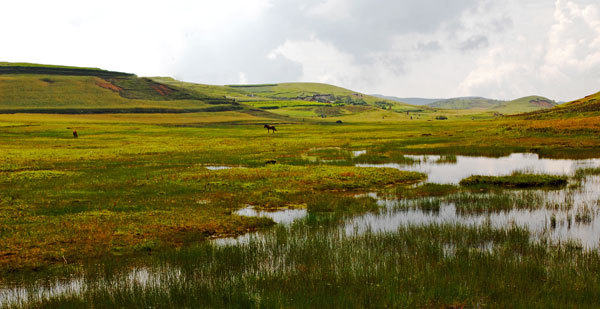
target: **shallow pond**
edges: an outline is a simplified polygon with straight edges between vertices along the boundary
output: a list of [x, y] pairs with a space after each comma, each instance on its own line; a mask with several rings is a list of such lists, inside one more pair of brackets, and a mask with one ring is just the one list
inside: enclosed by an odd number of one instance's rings
[[428, 176], [428, 182], [446, 184], [458, 184], [460, 180], [473, 175], [481, 175], [496, 176], [509, 175], [514, 172], [541, 173], [559, 175], [573, 175], [577, 169], [588, 167], [595, 167], [600, 166], [600, 159], [575, 160], [561, 159], [542, 159], [536, 154], [520, 153], [516, 153], [505, 157], [496, 158], [482, 157], [456, 156], [456, 162], [446, 162], [438, 163], [442, 156], [421, 155], [417, 156], [413, 155], [406, 155], [406, 157], [413, 159], [418, 162], [411, 164], [399, 164], [395, 163], [379, 164], [357, 164], [357, 166], [364, 167], [386, 167], [409, 171], [425, 172]]
[[[540, 204], [537, 209], [512, 209], [505, 211], [500, 210], [472, 213], [461, 211], [455, 202], [450, 201], [446, 198], [405, 200], [379, 198], [375, 195], [380, 205], [385, 207], [378, 213], [373, 213], [355, 217], [345, 222], [343, 228], [347, 234], [361, 233], [367, 230], [375, 232], [395, 231], [401, 226], [439, 224], [458, 224], [470, 226], [477, 226], [488, 224], [495, 228], [500, 228], [514, 225], [527, 228], [533, 235], [533, 241], [546, 239], [556, 242], [574, 241], [587, 249], [597, 249], [600, 244], [600, 218], [598, 214], [600, 207], [600, 177], [589, 177], [582, 181], [581, 187], [547, 191], [543, 190], [509, 191], [503, 193], [515, 199], [522, 198], [529, 198]], [[419, 203], [428, 202], [439, 200], [439, 209], [434, 211], [420, 209]], [[489, 196], [489, 193], [474, 193], [470, 196]]]
[[[453, 223], [451, 224], [478, 225], [489, 224], [494, 227], [505, 227], [511, 225], [525, 227], [532, 232], [537, 240], [544, 239], [560, 242], [572, 240], [589, 249], [598, 247], [600, 243], [600, 218], [598, 214], [600, 206], [600, 177], [595, 176], [582, 179], [579, 185], [556, 190], [507, 190], [503, 193], [514, 200], [529, 198], [540, 204], [534, 209], [521, 209], [515, 207], [506, 211], [499, 210], [476, 213], [466, 213], [457, 208], [456, 204], [446, 198], [433, 199], [439, 202], [439, 211], [420, 210], [419, 203], [431, 202], [431, 199], [402, 200], [381, 198], [373, 193], [368, 195], [377, 199], [379, 205], [384, 206], [379, 213], [371, 213], [347, 219], [341, 228], [348, 234], [366, 231], [393, 231], [402, 226]], [[428, 174], [428, 182], [447, 184], [457, 184], [461, 179], [474, 175], [490, 175], [494, 176], [507, 175], [519, 171], [523, 172], [573, 176], [579, 168], [600, 167], [600, 159], [577, 160], [559, 159], [540, 159], [537, 154], [518, 154], [497, 158], [457, 156], [456, 163], [438, 162], [443, 157], [426, 155], [418, 156], [406, 156], [420, 162], [416, 164], [360, 164], [357, 166], [391, 167], [405, 170], [422, 172]], [[236, 214], [254, 216], [269, 216], [279, 223], [288, 223], [307, 215], [306, 211], [257, 212], [249, 209], [242, 209]], [[219, 244], [231, 244], [237, 241], [246, 242], [250, 237], [246, 235], [235, 239], [218, 240]], [[485, 197], [487, 194], [473, 193], [469, 195]]]

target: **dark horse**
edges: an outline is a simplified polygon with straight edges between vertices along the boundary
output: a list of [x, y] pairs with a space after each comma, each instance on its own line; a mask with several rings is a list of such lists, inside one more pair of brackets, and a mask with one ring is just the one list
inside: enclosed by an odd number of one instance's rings
[[275, 127], [275, 126], [270, 125], [266, 124], [265, 123], [264, 128], [267, 128], [268, 132], [271, 130], [273, 131], [274, 134], [276, 130], [277, 131]]
[[78, 138], [78, 134], [76, 130], [73, 130], [73, 136], [74, 138]]

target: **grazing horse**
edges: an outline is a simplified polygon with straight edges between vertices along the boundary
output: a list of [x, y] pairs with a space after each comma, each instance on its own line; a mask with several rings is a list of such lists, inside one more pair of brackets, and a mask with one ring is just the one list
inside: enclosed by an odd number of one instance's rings
[[73, 136], [74, 138], [78, 138], [78, 134], [76, 130], [73, 131]]
[[276, 130], [277, 131], [275, 127], [275, 126], [270, 125], [266, 124], [265, 123], [264, 128], [267, 128], [269, 134], [270, 129], [271, 130], [272, 130], [274, 134]]

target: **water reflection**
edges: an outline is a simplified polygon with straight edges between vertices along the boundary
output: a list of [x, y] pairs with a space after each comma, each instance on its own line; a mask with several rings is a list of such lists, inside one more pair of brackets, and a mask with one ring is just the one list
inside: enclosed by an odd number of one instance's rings
[[352, 151], [352, 155], [353, 157], [357, 157], [367, 153], [367, 150], [359, 150], [357, 151]]
[[[600, 197], [600, 177], [589, 177], [580, 188], [551, 191], [538, 191], [532, 192], [539, 195], [544, 204], [538, 209], [533, 210], [521, 209], [514, 209], [507, 211], [491, 211], [479, 214], [472, 214], [461, 212], [455, 203], [446, 201], [442, 198], [438, 212], [418, 209], [419, 200], [378, 199], [378, 203], [385, 207], [378, 213], [355, 217], [345, 222], [343, 228], [346, 234], [363, 233], [367, 231], [376, 232], [389, 232], [394, 231], [403, 226], [439, 224], [458, 224], [470, 226], [477, 226], [488, 224], [496, 228], [501, 228], [513, 225], [527, 228], [532, 234], [533, 240], [548, 239], [554, 242], [574, 241], [580, 243], [585, 249], [595, 249], [599, 248], [600, 232], [600, 218], [598, 212]], [[577, 214], [585, 210], [589, 211], [589, 221], [577, 221]], [[564, 209], [554, 209], [554, 205], [562, 205]], [[518, 195], [520, 191], [512, 191], [507, 194]]]
[[456, 156], [456, 163], [437, 163], [441, 156], [432, 156], [426, 155], [414, 156], [406, 155], [418, 162], [414, 164], [399, 164], [395, 163], [379, 164], [358, 164], [355, 166], [366, 167], [388, 167], [402, 170], [422, 172], [428, 175], [428, 182], [444, 184], [458, 184], [460, 180], [473, 175], [480, 175], [497, 176], [508, 175], [514, 172], [519, 171], [531, 173], [541, 173], [559, 175], [573, 175], [577, 169], [589, 167], [595, 167], [600, 166], [600, 159], [575, 160], [559, 159], [540, 159], [537, 154], [521, 153], [517, 153], [504, 157], [497, 158], [479, 157]]
[[[424, 200], [405, 200], [383, 199], [372, 193], [367, 194], [377, 199], [383, 209], [377, 214], [372, 213], [348, 219], [341, 228], [347, 233], [362, 233], [368, 230], [373, 232], [396, 231], [400, 226], [438, 224], [459, 224], [472, 226], [486, 224], [499, 228], [514, 225], [525, 227], [531, 231], [535, 239], [547, 238], [556, 242], [571, 240], [578, 242], [585, 248], [598, 248], [600, 236], [600, 216], [598, 216], [600, 196], [600, 177], [594, 176], [583, 179], [579, 186], [555, 190], [531, 190], [525, 191], [509, 190], [504, 193], [511, 195], [512, 200], [521, 199], [527, 194], [535, 195], [535, 201], [544, 204], [534, 209], [513, 209], [506, 211], [482, 211], [478, 213], [470, 213], [457, 209], [457, 205], [446, 198], [439, 198], [439, 211], [421, 210], [418, 204]], [[486, 175], [506, 175], [518, 171], [562, 175], [573, 175], [578, 168], [600, 167], [600, 159], [572, 160], [540, 159], [537, 154], [513, 154], [506, 157], [497, 158], [457, 156], [456, 163], [440, 162], [440, 156], [408, 156], [421, 162], [415, 165], [393, 164], [360, 164], [359, 166], [391, 167], [400, 169], [427, 173], [429, 182], [442, 183], [457, 183], [462, 179], [475, 174]], [[295, 220], [306, 216], [306, 211], [258, 212], [248, 208], [239, 210], [238, 214], [250, 216], [269, 216], [277, 222], [289, 223]], [[223, 244], [232, 244], [249, 241], [249, 235], [233, 239], [219, 240]]]
[[266, 210], [258, 210], [251, 206], [244, 208], [239, 210], [234, 213], [241, 216], [260, 217], [266, 217], [271, 218], [274, 222], [284, 224], [288, 224], [294, 221], [307, 215], [307, 209], [292, 209]]
[[241, 167], [224, 166], [204, 166], [206, 169], [211, 170], [220, 170], [236, 168], [240, 168]]
[[[290, 224], [299, 219], [306, 217], [308, 213], [306, 209], [293, 209], [263, 210], [258, 210], [252, 206], [248, 206], [233, 213], [241, 216], [258, 217], [266, 217], [270, 218], [275, 222], [279, 224]], [[250, 241], [252, 237], [256, 237], [260, 234], [257, 232], [252, 233], [247, 233], [236, 237], [218, 238], [213, 239], [212, 242], [217, 245], [232, 245], [246, 243]]]

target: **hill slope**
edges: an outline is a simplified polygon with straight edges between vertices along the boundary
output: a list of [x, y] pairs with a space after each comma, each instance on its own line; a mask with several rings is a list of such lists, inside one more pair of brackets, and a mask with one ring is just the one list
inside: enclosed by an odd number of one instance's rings
[[217, 96], [206, 95], [167, 85], [145, 78], [140, 78], [132, 74], [102, 70], [93, 68], [83, 68], [60, 66], [52, 66], [22, 63], [0, 63], [0, 112], [6, 113], [25, 112], [58, 113], [111, 113], [134, 112], [203, 112], [243, 110], [247, 108], [232, 100]]
[[[264, 118], [288, 121], [295, 118], [322, 118], [364, 114], [373, 112], [402, 113], [406, 119], [412, 117], [407, 113], [432, 112], [429, 108], [415, 106], [367, 95], [340, 87], [317, 83], [291, 83], [256, 85], [236, 85], [222, 86], [187, 83], [164, 77], [142, 78], [133, 74], [90, 68], [22, 63], [0, 63], [0, 113], [44, 113], [67, 114], [124, 113], [187, 113], [210, 112], [241, 112]], [[390, 118], [391, 114], [377, 114], [378, 119]]]
[[427, 104], [427, 106], [435, 108], [448, 109], [483, 109], [481, 110], [489, 109], [501, 103], [501, 101], [479, 97], [462, 97], [456, 98], [446, 99]]
[[371, 111], [384, 110], [396, 112], [417, 111], [428, 110], [424, 108], [375, 97], [332, 85], [317, 83], [292, 83], [245, 85], [233, 85], [221, 86], [197, 84], [178, 81], [171, 78], [159, 77], [153, 77], [154, 81], [178, 87], [192, 91], [203, 92], [235, 100], [240, 103], [272, 112], [277, 114], [301, 118], [317, 117], [322, 118], [359, 114]]
[[297, 100], [325, 103], [357, 105], [369, 105], [377, 107], [401, 107], [414, 108], [414, 106], [408, 104], [364, 94], [347, 89], [327, 84], [317, 83], [281, 83], [277, 84], [251, 85], [229, 85], [228, 87], [244, 91], [252, 96], [259, 96], [265, 98], [274, 99]]
[[420, 106], [430, 104], [435, 102], [445, 100], [443, 99], [437, 98], [439, 99], [421, 98], [401, 98], [393, 96], [388, 96], [376, 94], [371, 95], [373, 96], [385, 99], [403, 103], [412, 105], [416, 105]]
[[557, 105], [557, 103], [547, 98], [539, 96], [529, 96], [521, 98], [515, 100], [501, 103], [489, 109], [505, 114], [514, 114], [530, 112], [538, 110], [548, 109], [553, 107]]
[[509, 115], [512, 114], [516, 114], [551, 108], [557, 105], [553, 100], [540, 96], [529, 96], [509, 101], [503, 101], [478, 97], [464, 97], [441, 100], [433, 103], [427, 104], [427, 106], [434, 108], [458, 110], [474, 110], [491, 111]]
[[548, 118], [561, 118], [584, 117], [600, 116], [600, 92], [599, 92], [580, 99], [553, 107], [553, 108], [535, 111], [523, 115], [529, 119]]

